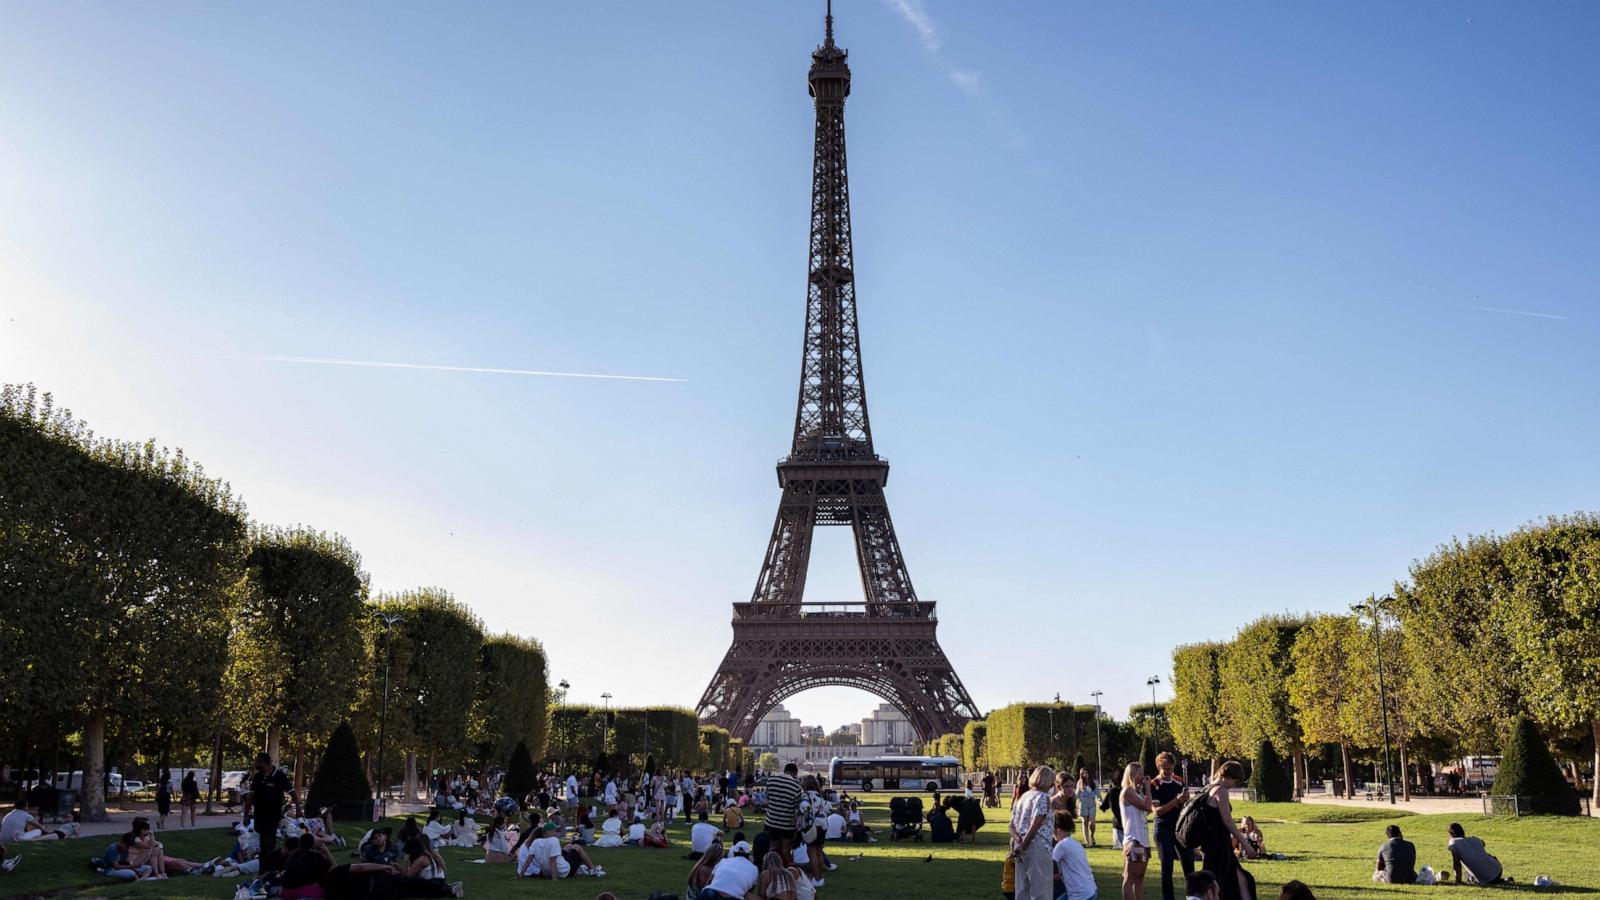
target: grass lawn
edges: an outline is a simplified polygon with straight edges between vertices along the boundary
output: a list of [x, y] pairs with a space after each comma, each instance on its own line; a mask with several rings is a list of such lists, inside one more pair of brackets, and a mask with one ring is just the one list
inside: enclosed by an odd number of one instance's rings
[[[1477, 816], [1427, 816], [1308, 804], [1237, 804], [1237, 813], [1254, 815], [1265, 832], [1269, 850], [1287, 855], [1285, 860], [1251, 862], [1263, 900], [1273, 900], [1284, 881], [1302, 879], [1326, 900], [1377, 900], [1378, 896], [1477, 891], [1600, 894], [1600, 819], [1512, 819]], [[975, 846], [889, 843], [832, 846], [832, 857], [840, 868], [829, 876], [819, 897], [888, 900], [998, 897], [1001, 863], [1005, 850], [1005, 810], [993, 810]], [[686, 849], [686, 828], [681, 824], [670, 832], [675, 846], [669, 850], [617, 849], [591, 851], [610, 874], [602, 879], [575, 878], [557, 883], [518, 881], [507, 866], [471, 865], [478, 852], [446, 848], [449, 878], [464, 880], [469, 898], [545, 897], [590, 900], [604, 888], [624, 900], [644, 900], [653, 889], [681, 891], [690, 863], [681, 858]], [[100, 878], [83, 864], [109, 841], [109, 837], [17, 846], [24, 860], [15, 873], [0, 877], [0, 897], [56, 896], [232, 897], [235, 882], [199, 877], [127, 884]], [[1460, 886], [1400, 887], [1372, 884], [1369, 876], [1385, 823], [1398, 822], [1419, 849], [1419, 864], [1447, 868], [1445, 825], [1456, 820], [1483, 839], [1519, 883], [1507, 888], [1478, 889]], [[232, 844], [224, 829], [191, 832], [167, 831], [161, 836], [171, 854], [200, 861], [225, 852]], [[1121, 856], [1104, 846], [1089, 851], [1103, 900], [1118, 900]], [[866, 797], [869, 825], [887, 833], [887, 798], [880, 794]], [[1539, 874], [1554, 876], [1560, 887], [1537, 890], [1531, 882]], [[1145, 900], [1161, 900], [1158, 874], [1145, 887]], [[1109, 822], [1101, 821], [1099, 835], [1103, 842], [1110, 838]], [[340, 831], [354, 840], [361, 830], [351, 826]]]

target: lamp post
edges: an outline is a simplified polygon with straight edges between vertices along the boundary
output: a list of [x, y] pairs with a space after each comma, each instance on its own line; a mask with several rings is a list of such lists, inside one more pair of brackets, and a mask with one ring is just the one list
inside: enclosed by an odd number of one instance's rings
[[384, 784], [385, 777], [384, 772], [387, 709], [390, 689], [390, 672], [392, 665], [392, 627], [404, 619], [399, 614], [387, 613], [378, 613], [377, 618], [385, 625], [385, 650], [384, 685], [380, 716], [379, 750], [377, 772], [377, 803], [374, 808], [373, 821], [379, 821], [386, 809], [386, 802]]
[[[1054, 720], [1055, 705], [1048, 709], [1050, 725], [1050, 733], [1052, 750], [1055, 750], [1057, 746], [1056, 741], [1056, 732]], [[1054, 697], [1054, 703], [1059, 705], [1061, 701], [1060, 693], [1058, 691]]]
[[1101, 712], [1101, 698], [1104, 692], [1097, 690], [1090, 693], [1095, 700], [1096, 764], [1096, 783], [1097, 787], [1103, 780], [1103, 765], [1101, 743], [1101, 730], [1100, 726]]
[[[558, 684], [559, 689], [556, 706], [560, 707], [565, 705], [565, 699], [570, 688], [570, 684], [567, 680], [563, 679]], [[566, 745], [566, 735], [564, 730], [561, 736], [561, 762], [562, 772], [565, 773], [566, 769], [565, 755]]]
[[1380, 706], [1385, 755], [1385, 770], [1388, 786], [1389, 800], [1392, 806], [1396, 803], [1396, 794], [1390, 735], [1387, 711], [1387, 702], [1382, 657], [1381, 605], [1387, 605], [1393, 598], [1387, 596], [1381, 599], [1374, 594], [1369, 597], [1374, 626], [1376, 671], [1380, 696]]
[[604, 702], [605, 708], [603, 716], [603, 729], [602, 752], [606, 752], [609, 742], [609, 705], [612, 695], [608, 692], [604, 692], [601, 696]]
[[1152, 675], [1147, 680], [1146, 684], [1150, 689], [1152, 698], [1151, 715], [1153, 742], [1159, 750], [1160, 738], [1160, 722], [1157, 712], [1156, 686], [1162, 682], [1158, 675]]

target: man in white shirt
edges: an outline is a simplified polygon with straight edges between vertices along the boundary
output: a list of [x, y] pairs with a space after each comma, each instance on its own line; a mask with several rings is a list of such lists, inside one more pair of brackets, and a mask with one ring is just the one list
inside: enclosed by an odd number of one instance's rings
[[752, 851], [750, 844], [740, 840], [730, 850], [730, 856], [719, 862], [713, 870], [712, 879], [701, 892], [701, 900], [743, 900], [759, 881], [759, 871], [749, 857]]
[[0, 820], [0, 844], [31, 841], [50, 838], [65, 839], [67, 835], [64, 830], [45, 831], [34, 817], [18, 804]]
[[604, 800], [607, 805], [616, 805], [618, 797], [618, 789], [615, 780], [608, 778], [604, 788]]
[[641, 847], [645, 836], [646, 828], [642, 821], [637, 820], [629, 826], [625, 845], [632, 847]]
[[842, 840], [846, 822], [845, 817], [836, 810], [827, 816], [826, 839], [830, 841]]
[[578, 782], [574, 774], [569, 774], [566, 779], [565, 785], [566, 805], [569, 809], [574, 808], [578, 805], [579, 793]]
[[1069, 811], [1057, 811], [1054, 816], [1054, 837], [1056, 842], [1051, 852], [1051, 856], [1065, 889], [1064, 900], [1094, 900], [1097, 893], [1096, 883], [1083, 845], [1072, 836], [1076, 822]]
[[697, 816], [699, 820], [691, 827], [691, 851], [688, 858], [698, 860], [710, 847], [713, 842], [721, 836], [721, 830], [708, 822], [708, 813], [702, 809]]

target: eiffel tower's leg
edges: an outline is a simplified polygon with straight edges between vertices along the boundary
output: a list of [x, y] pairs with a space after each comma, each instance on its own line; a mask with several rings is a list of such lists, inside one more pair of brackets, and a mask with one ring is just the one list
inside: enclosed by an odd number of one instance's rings
[[887, 616], [920, 614], [914, 605], [916, 597], [881, 489], [878, 485], [868, 484], [858, 487], [859, 494], [854, 498], [853, 530], [864, 595], [869, 607], [869, 614]]
[[[799, 604], [803, 597], [815, 518], [815, 503], [813, 494], [806, 483], [794, 483], [785, 487], [773, 530], [752, 600], [759, 603], [784, 604]], [[793, 615], [798, 609], [797, 605], [793, 610], [786, 610], [780, 614]]]

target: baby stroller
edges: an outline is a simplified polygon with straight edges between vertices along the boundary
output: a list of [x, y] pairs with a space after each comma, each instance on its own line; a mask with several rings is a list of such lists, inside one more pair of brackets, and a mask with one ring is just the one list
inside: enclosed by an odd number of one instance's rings
[[917, 796], [897, 796], [890, 799], [891, 841], [908, 840], [922, 841], [923, 813], [922, 799]]

